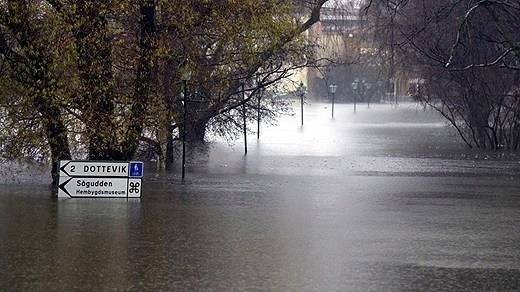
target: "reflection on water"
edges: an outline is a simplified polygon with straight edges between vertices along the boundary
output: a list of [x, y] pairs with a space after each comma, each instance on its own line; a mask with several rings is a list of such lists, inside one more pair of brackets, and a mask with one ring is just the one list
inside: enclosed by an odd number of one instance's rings
[[181, 184], [177, 173], [156, 176], [148, 170], [141, 200], [51, 200], [46, 185], [2, 185], [0, 191], [0, 291], [48, 290], [63, 291], [78, 290], [227, 291], [232, 290], [295, 291], [516, 291], [520, 286], [520, 183], [517, 179], [520, 166], [515, 156], [494, 158], [486, 153], [467, 153], [454, 137], [438, 125], [440, 119], [430, 112], [424, 114], [413, 107], [394, 109], [382, 106], [352, 114], [349, 105], [338, 105], [336, 120], [330, 121], [326, 105], [314, 104], [307, 109], [305, 129], [299, 129], [298, 116], [284, 119], [279, 128], [266, 128], [259, 144], [252, 138], [249, 155], [244, 157], [239, 143], [232, 147], [220, 142], [211, 143], [198, 158], [191, 157], [187, 183]]

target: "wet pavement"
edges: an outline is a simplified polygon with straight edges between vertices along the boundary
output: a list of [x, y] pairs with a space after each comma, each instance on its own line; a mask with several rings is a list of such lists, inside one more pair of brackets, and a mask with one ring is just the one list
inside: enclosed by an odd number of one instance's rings
[[141, 200], [54, 200], [49, 198], [47, 186], [41, 184], [9, 184], [0, 186], [0, 291], [72, 291], [128, 290], [133, 291], [520, 291], [520, 161], [516, 155], [467, 150], [436, 114], [413, 104], [401, 104], [398, 109], [386, 105], [358, 106], [358, 113], [352, 114], [352, 105], [336, 105], [334, 121], [330, 117], [330, 106], [314, 102], [306, 107], [304, 128], [300, 127], [299, 115], [282, 118], [279, 126], [263, 127], [261, 140], [257, 142], [254, 133], [249, 136], [249, 153], [245, 157], [239, 140], [233, 145], [218, 140], [192, 153], [186, 183], [180, 184], [178, 172], [160, 175], [148, 170]]

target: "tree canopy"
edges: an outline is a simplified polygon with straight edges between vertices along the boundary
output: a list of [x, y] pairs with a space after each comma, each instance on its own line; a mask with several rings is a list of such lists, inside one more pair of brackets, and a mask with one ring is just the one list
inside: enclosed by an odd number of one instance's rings
[[[262, 89], [290, 75], [292, 70], [310, 64], [309, 45], [302, 36], [303, 32], [319, 20], [320, 10], [326, 0], [304, 1], [275, 0], [243, 1], [87, 0], [83, 1], [63, 0], [8, 0], [0, 2], [0, 123], [1, 131], [0, 148], [4, 157], [19, 157], [36, 156], [48, 159], [55, 165], [58, 160], [74, 157], [87, 157], [91, 159], [131, 159], [143, 142], [155, 144], [164, 156], [171, 156], [163, 146], [172, 142], [174, 130], [182, 126], [188, 128], [193, 140], [202, 139], [211, 119], [228, 113], [246, 102]], [[182, 76], [189, 72], [191, 79], [186, 85], [190, 88], [190, 99], [198, 101], [190, 108], [188, 124], [182, 125]], [[243, 90], [248, 93], [245, 99], [239, 98]]]

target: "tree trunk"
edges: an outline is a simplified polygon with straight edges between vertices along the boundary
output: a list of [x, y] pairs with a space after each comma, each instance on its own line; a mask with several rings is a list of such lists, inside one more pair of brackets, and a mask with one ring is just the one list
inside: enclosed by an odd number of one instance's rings
[[172, 132], [169, 120], [165, 121], [162, 121], [162, 124], [159, 130], [159, 142], [160, 146], [159, 169], [160, 171], [171, 170], [173, 167], [173, 159], [174, 153], [173, 155], [174, 150], [173, 143], [174, 138]]
[[197, 120], [193, 121], [188, 121], [186, 127], [187, 125], [186, 132], [186, 141], [190, 143], [203, 143], [205, 140], [206, 127], [207, 127], [208, 120]]
[[89, 141], [89, 158], [98, 160], [121, 159], [126, 158], [120, 148], [116, 124], [113, 117], [115, 106], [113, 98], [112, 55], [112, 49], [110, 36], [108, 32], [108, 20], [109, 4], [103, 1], [88, 0], [78, 2], [77, 9], [77, 18], [74, 33], [78, 58], [78, 65], [82, 95], [80, 99], [82, 107], [82, 113], [86, 126], [87, 137]]
[[143, 117], [146, 113], [146, 107], [148, 103], [150, 89], [152, 81], [153, 57], [153, 53], [155, 34], [155, 5], [154, 0], [145, 0], [140, 2], [140, 26], [139, 49], [139, 56], [137, 66], [137, 73], [135, 83], [134, 96], [130, 111], [130, 115], [128, 118], [128, 123], [122, 146], [122, 150], [126, 159], [131, 159], [134, 155], [138, 147], [143, 128]]
[[173, 165], [174, 159], [173, 161], [174, 153], [174, 148], [173, 139], [173, 135], [171, 131], [169, 131], [167, 137], [166, 147], [165, 156], [165, 170], [167, 170], [168, 171], [173, 169]]
[[164, 140], [161, 136], [159, 139], [159, 141], [160, 147], [158, 155], [157, 166], [157, 170], [160, 172], [164, 172], [164, 171], [166, 168], [166, 152], [165, 138]]
[[71, 157], [67, 134], [67, 129], [62, 119], [60, 111], [58, 107], [47, 102], [48, 100], [41, 99], [38, 103], [38, 111], [44, 116], [43, 121], [43, 125], [45, 129], [46, 137], [51, 153], [52, 167], [51, 174], [53, 187], [58, 185], [59, 173], [58, 164], [60, 160], [69, 160]]

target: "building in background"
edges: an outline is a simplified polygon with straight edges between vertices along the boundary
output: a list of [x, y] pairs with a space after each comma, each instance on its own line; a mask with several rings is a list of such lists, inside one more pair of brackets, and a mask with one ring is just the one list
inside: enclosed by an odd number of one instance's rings
[[321, 66], [307, 69], [307, 82], [309, 86], [309, 94], [315, 99], [321, 100], [328, 99], [328, 88], [331, 83], [338, 84], [336, 96], [339, 101], [348, 101], [353, 99], [352, 83], [359, 74], [356, 74], [353, 64], [358, 62], [359, 56], [364, 47], [361, 33], [362, 21], [359, 15], [359, 5], [355, 5], [357, 2], [350, 1], [336, 7], [324, 7], [322, 10], [321, 21], [313, 26], [309, 31], [308, 36], [310, 41], [316, 44], [315, 53], [315, 57], [320, 60]]
[[333, 83], [337, 85], [336, 100], [346, 102], [351, 102], [355, 100], [359, 102], [391, 102], [409, 100], [415, 91], [419, 77], [413, 68], [405, 68], [394, 65], [392, 78], [389, 73], [389, 53], [379, 48], [373, 39], [368, 26], [360, 14], [363, 4], [363, 0], [343, 0], [322, 8], [320, 22], [315, 24], [306, 34], [310, 42], [316, 45], [314, 55], [319, 61], [319, 66], [308, 68], [296, 74], [294, 80], [298, 84], [302, 81], [307, 87], [307, 95], [313, 99], [324, 101], [330, 99], [329, 85]]

